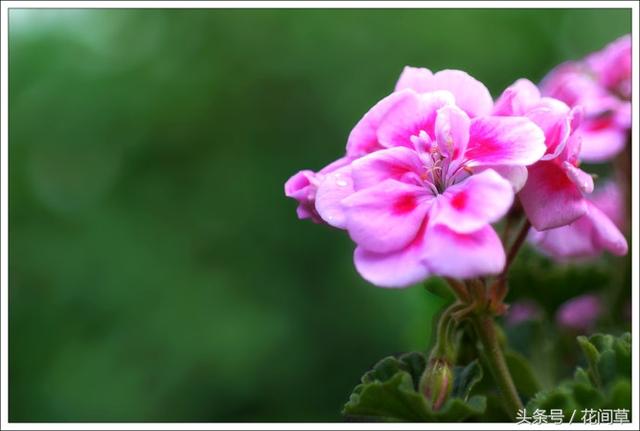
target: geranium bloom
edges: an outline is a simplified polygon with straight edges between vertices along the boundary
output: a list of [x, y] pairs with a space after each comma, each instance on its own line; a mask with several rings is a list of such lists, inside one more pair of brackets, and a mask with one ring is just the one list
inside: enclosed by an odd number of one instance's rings
[[506, 90], [497, 101], [494, 110], [495, 115], [524, 115], [536, 123], [545, 133], [546, 151], [539, 162], [528, 168], [528, 180], [518, 196], [527, 216], [534, 227], [540, 231], [569, 224], [585, 214], [587, 210], [587, 203], [582, 194], [593, 192], [593, 178], [579, 168], [580, 136], [574, 133], [580, 121], [580, 108], [570, 109], [566, 104], [554, 99], [541, 96], [536, 86], [528, 80], [521, 79]]
[[464, 278], [501, 272], [505, 257], [501, 243], [490, 224], [503, 216], [512, 204], [514, 191], [511, 183], [493, 169], [522, 167], [536, 162], [545, 151], [543, 132], [531, 121], [522, 117], [489, 117], [493, 103], [487, 90], [480, 82], [459, 71], [444, 71], [433, 74], [425, 69], [407, 68], [401, 77], [396, 92], [376, 104], [355, 127], [348, 140], [347, 155], [351, 162], [326, 174], [317, 188], [315, 207], [319, 216], [333, 226], [346, 229], [357, 245], [354, 257], [356, 268], [365, 279], [377, 285], [387, 287], [404, 287], [420, 281], [431, 275], [441, 275]]
[[581, 61], [564, 63], [552, 70], [542, 82], [541, 87], [543, 94], [562, 100], [570, 106], [582, 105], [585, 114], [583, 123], [580, 128], [583, 138], [583, 148], [580, 156], [586, 161], [593, 162], [606, 161], [620, 152], [626, 144], [631, 123], [631, 36], [627, 35], [620, 38], [598, 52], [592, 54]]
[[[493, 101], [489, 92], [483, 84], [464, 72], [456, 70], [445, 70], [435, 73], [423, 68], [415, 68], [407, 66], [403, 71], [396, 85], [395, 92], [378, 102], [358, 123], [351, 132], [347, 142], [346, 155], [317, 172], [306, 170], [299, 171], [285, 183], [285, 196], [298, 200], [297, 214], [300, 219], [310, 218], [317, 223], [327, 222], [335, 227], [344, 228], [344, 215], [340, 203], [341, 199], [353, 191], [351, 185], [350, 162], [369, 153], [385, 148], [380, 142], [377, 135], [378, 125], [387, 112], [402, 95], [400, 90], [411, 89], [420, 93], [439, 90], [447, 90], [455, 97], [457, 105], [471, 117], [478, 115], [489, 115], [493, 106]], [[511, 182], [518, 190], [526, 179], [526, 167], [510, 165], [508, 166], [491, 166]], [[316, 200], [318, 195], [327, 197], [317, 207]]]
[[[400, 287], [413, 284], [431, 275], [442, 275], [463, 278], [500, 272], [504, 265], [504, 252], [499, 239], [490, 225], [504, 215], [512, 204], [513, 192], [511, 184], [491, 169], [483, 169], [485, 165], [527, 165], [536, 161], [545, 151], [542, 131], [526, 118], [470, 117], [454, 104], [454, 97], [448, 92], [417, 93], [412, 90], [404, 90], [377, 126], [377, 140], [384, 149], [373, 152], [352, 162], [350, 176], [353, 193], [337, 202], [318, 193], [316, 208], [331, 207], [340, 227], [344, 227], [357, 244], [354, 258], [357, 269], [364, 278], [379, 286]], [[329, 190], [341, 187], [325, 181], [321, 187]]]
[[584, 215], [569, 225], [541, 232], [532, 229], [530, 240], [539, 248], [546, 253], [560, 260], [580, 258], [598, 257], [604, 250], [620, 256], [626, 254], [628, 249], [627, 242], [618, 228], [622, 228], [624, 218], [623, 213], [623, 202], [621, 194], [615, 183], [608, 183], [587, 199], [587, 211]]

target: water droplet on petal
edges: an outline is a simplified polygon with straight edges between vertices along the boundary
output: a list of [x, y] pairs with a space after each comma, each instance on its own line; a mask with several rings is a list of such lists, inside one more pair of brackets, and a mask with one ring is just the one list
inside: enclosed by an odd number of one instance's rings
[[348, 183], [347, 181], [343, 179], [340, 179], [336, 181], [336, 184], [341, 187], [345, 187], [349, 184]]

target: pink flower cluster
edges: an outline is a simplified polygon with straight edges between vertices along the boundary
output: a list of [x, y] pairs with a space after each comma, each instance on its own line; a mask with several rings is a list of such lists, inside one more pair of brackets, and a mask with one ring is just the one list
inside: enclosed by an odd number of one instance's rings
[[581, 158], [588, 162], [603, 162], [610, 159], [621, 151], [626, 144], [631, 124], [631, 35], [626, 35], [616, 40], [600, 51], [587, 56], [584, 60], [563, 63], [550, 72], [541, 84], [541, 92], [564, 102], [570, 106], [581, 106], [584, 111], [584, 119], [581, 127], [582, 143]]
[[584, 108], [572, 107], [554, 98], [542, 96], [536, 85], [522, 79], [506, 90], [495, 103], [486, 86], [463, 71], [445, 70], [435, 73], [426, 69], [406, 67], [397, 82], [395, 91], [372, 107], [356, 125], [348, 138], [346, 155], [317, 172], [305, 170], [294, 175], [285, 183], [285, 193], [298, 201], [298, 216], [346, 230], [356, 244], [354, 262], [359, 273], [373, 284], [384, 287], [405, 287], [433, 275], [462, 278], [501, 273], [505, 264], [505, 254], [501, 241], [491, 225], [501, 219], [511, 208], [517, 194], [528, 218], [538, 234], [553, 233], [537, 241], [542, 244], [553, 242], [553, 237], [568, 227], [588, 236], [592, 246], [607, 249], [618, 254], [626, 252], [626, 241], [596, 203], [583, 197], [594, 189], [592, 177], [580, 169], [582, 135], [579, 130]]

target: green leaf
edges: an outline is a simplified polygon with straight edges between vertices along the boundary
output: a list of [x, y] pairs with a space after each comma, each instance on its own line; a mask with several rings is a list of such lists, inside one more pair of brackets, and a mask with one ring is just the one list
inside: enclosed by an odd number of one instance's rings
[[400, 361], [403, 365], [404, 369], [411, 375], [415, 390], [418, 391], [420, 379], [425, 369], [427, 364], [427, 360], [425, 356], [421, 353], [417, 352], [410, 352], [400, 356]]
[[413, 383], [410, 375], [403, 371], [399, 371], [387, 381], [375, 381], [360, 385], [360, 390], [356, 389], [343, 409], [343, 414], [356, 418], [375, 419], [387, 421], [410, 421], [415, 422], [424, 420], [424, 413], [427, 408], [425, 399], [413, 389]]
[[514, 351], [507, 351], [505, 354], [505, 359], [510, 372], [513, 378], [516, 387], [519, 393], [523, 398], [528, 399], [532, 397], [541, 390], [541, 386], [536, 377], [531, 366], [525, 357]]
[[565, 414], [573, 410], [606, 408], [611, 409], [631, 409], [631, 341], [629, 333], [619, 337], [602, 334], [596, 334], [590, 337], [578, 337], [577, 341], [582, 349], [588, 364], [587, 370], [580, 367], [576, 369], [573, 379], [564, 381], [558, 386], [550, 390], [538, 392], [527, 404], [527, 410], [561, 408], [565, 410]]
[[482, 377], [482, 369], [476, 360], [465, 367], [454, 367], [454, 388], [451, 396], [437, 412], [432, 409], [424, 396], [416, 389], [428, 362], [422, 353], [411, 352], [400, 356], [384, 358], [362, 377], [361, 384], [357, 385], [343, 409], [343, 413], [349, 420], [382, 421], [393, 422], [400, 421], [423, 422], [434, 422], [443, 421], [447, 422], [460, 421], [481, 415], [486, 410], [486, 397], [478, 395], [467, 398], [472, 388]]
[[593, 383], [597, 385], [601, 384], [597, 366], [600, 358], [600, 354], [595, 346], [584, 336], [578, 336], [577, 340], [581, 348], [589, 366], [588, 369], [588, 373]]
[[475, 360], [463, 368], [459, 366], [454, 367], [454, 381], [451, 396], [467, 400], [474, 385], [480, 381], [483, 376], [483, 372], [478, 360]]

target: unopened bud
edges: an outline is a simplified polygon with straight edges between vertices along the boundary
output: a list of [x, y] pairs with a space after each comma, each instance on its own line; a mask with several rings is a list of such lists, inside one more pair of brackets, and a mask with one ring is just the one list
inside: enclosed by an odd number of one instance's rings
[[420, 387], [421, 391], [430, 403], [433, 410], [436, 411], [440, 409], [447, 399], [451, 392], [454, 378], [452, 368], [446, 359], [440, 358], [431, 359], [421, 378]]

